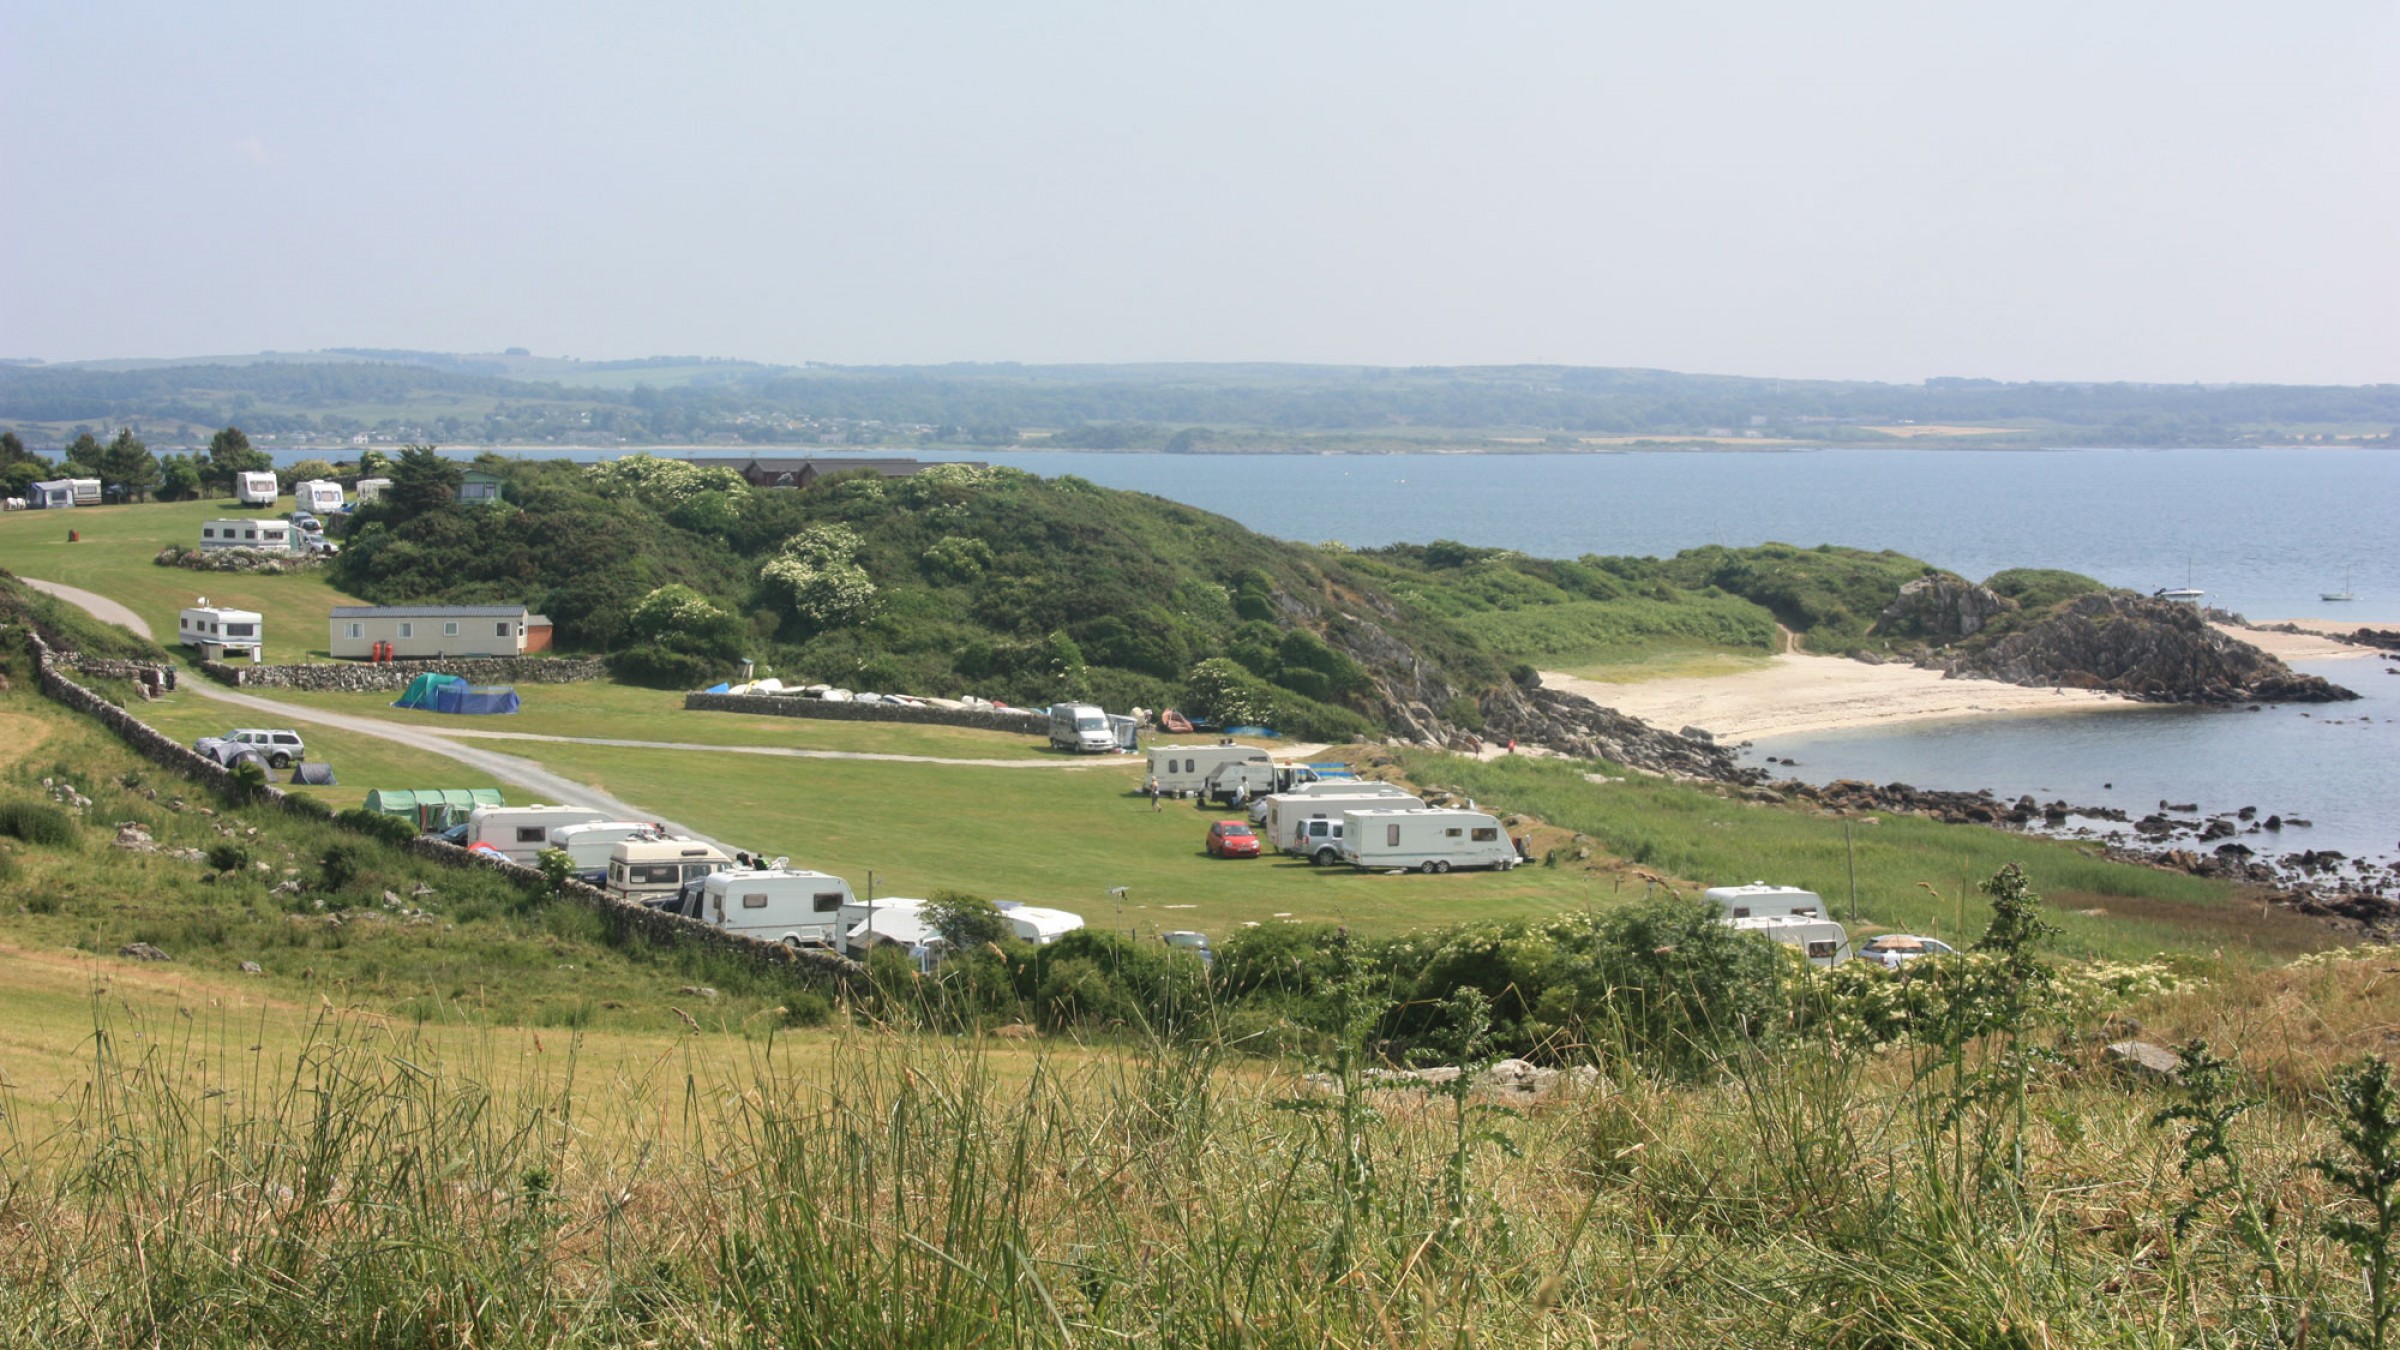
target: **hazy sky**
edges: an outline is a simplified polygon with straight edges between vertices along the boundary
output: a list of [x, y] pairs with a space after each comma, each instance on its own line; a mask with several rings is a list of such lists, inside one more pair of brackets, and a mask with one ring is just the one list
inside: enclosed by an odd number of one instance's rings
[[608, 357], [682, 353], [833, 362], [1235, 360], [1636, 365], [1766, 376], [2400, 381], [2400, 3], [2130, 3], [1124, 4], [153, 4], [0, 2], [0, 355], [60, 359], [384, 346]]

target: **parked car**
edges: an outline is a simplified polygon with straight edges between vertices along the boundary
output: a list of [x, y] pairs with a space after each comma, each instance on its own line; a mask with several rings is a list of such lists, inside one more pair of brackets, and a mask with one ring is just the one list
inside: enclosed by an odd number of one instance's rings
[[1239, 820], [1221, 820], [1212, 824], [1208, 832], [1206, 848], [1210, 855], [1223, 858], [1258, 857], [1261, 850], [1259, 837], [1247, 822]]
[[297, 529], [303, 532], [322, 532], [322, 523], [316, 515], [304, 510], [295, 510], [287, 514], [287, 520]]
[[306, 758], [304, 743], [299, 733], [290, 729], [235, 729], [216, 739], [230, 746], [255, 752], [272, 768], [283, 769]]
[[1954, 953], [1955, 948], [1938, 939], [1910, 934], [1885, 934], [1873, 938], [1858, 949], [1859, 956], [1894, 969], [1923, 956]]

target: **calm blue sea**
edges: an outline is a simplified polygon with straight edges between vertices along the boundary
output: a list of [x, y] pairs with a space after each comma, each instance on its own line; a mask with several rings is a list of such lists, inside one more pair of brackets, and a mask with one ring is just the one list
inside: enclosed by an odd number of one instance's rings
[[[1271, 536], [1363, 546], [1444, 538], [1547, 556], [1662, 555], [1709, 543], [1830, 543], [1902, 551], [1977, 580], [2011, 566], [2059, 567], [2141, 591], [2189, 583], [2208, 592], [2208, 603], [2258, 619], [2331, 618], [2400, 628], [2400, 453], [2353, 449], [2106, 451], [1833, 450], [1797, 452], [1655, 452], [1495, 455], [1148, 455], [1083, 452], [1001, 452], [961, 455], [1158, 495], [1224, 514]], [[2115, 715], [2005, 718], [1787, 739], [1754, 751], [1798, 758], [1802, 778], [1856, 777], [2124, 806], [2138, 815], [2164, 798], [2217, 810], [2249, 805], [2317, 822], [2283, 843], [2388, 858], [2400, 856], [2400, 677], [2383, 673], [2394, 662], [2364, 659], [2309, 668], [2369, 696], [2363, 703], [2249, 713], [2162, 709]], [[2347, 588], [2354, 603], [2326, 603], [2319, 593]], [[590, 459], [616, 452], [531, 451]]]

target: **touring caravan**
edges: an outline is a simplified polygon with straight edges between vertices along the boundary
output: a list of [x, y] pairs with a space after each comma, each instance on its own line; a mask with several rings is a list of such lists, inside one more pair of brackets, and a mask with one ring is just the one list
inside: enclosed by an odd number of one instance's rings
[[[1321, 864], [1335, 860], [1321, 856], [1319, 851], [1333, 848], [1326, 831], [1305, 829], [1312, 820], [1337, 824], [1345, 811], [1379, 809], [1394, 810], [1424, 807], [1423, 799], [1391, 785], [1349, 784], [1353, 791], [1341, 794], [1309, 795], [1294, 793], [1273, 794], [1266, 798], [1262, 830], [1268, 840], [1283, 852], [1316, 858]], [[1370, 787], [1380, 787], [1383, 791], [1366, 791]]]
[[236, 496], [239, 504], [247, 506], [273, 507], [281, 493], [275, 473], [261, 472], [243, 472], [237, 475]]
[[1363, 868], [1410, 869], [1437, 874], [1461, 867], [1487, 867], [1503, 871], [1514, 868], [1520, 856], [1496, 817], [1479, 811], [1419, 808], [1398, 810], [1354, 809], [1342, 812], [1344, 831], [1339, 845], [1342, 860]]
[[1739, 931], [1759, 933], [1774, 941], [1795, 948], [1810, 964], [1828, 968], [1847, 960], [1852, 956], [1846, 932], [1840, 924], [1831, 920], [1785, 913], [1752, 916], [1727, 920], [1729, 926]]
[[540, 851], [550, 846], [551, 830], [564, 826], [606, 821], [606, 813], [592, 808], [552, 805], [478, 807], [469, 814], [465, 844], [471, 849], [485, 844], [517, 863], [533, 866]]
[[321, 516], [327, 513], [338, 511], [344, 506], [344, 493], [340, 484], [334, 480], [313, 479], [296, 483], [294, 489], [295, 505], [300, 510]]
[[1736, 921], [1755, 917], [1786, 916], [1819, 919], [1828, 917], [1825, 902], [1815, 893], [1794, 887], [1772, 886], [1760, 881], [1748, 885], [1710, 888], [1704, 894], [1704, 899], [1719, 910], [1727, 921]]
[[577, 878], [596, 884], [604, 882], [614, 847], [617, 843], [658, 833], [652, 823], [602, 820], [551, 826], [548, 846], [565, 852], [573, 864]]
[[1201, 791], [1203, 798], [1229, 805], [1242, 801], [1249, 801], [1319, 781], [1314, 769], [1299, 765], [1278, 765], [1271, 762], [1238, 761], [1225, 764], [1209, 775]]
[[1299, 782], [1256, 799], [1251, 808], [1253, 824], [1271, 824], [1270, 812], [1277, 799], [1285, 799], [1297, 804], [1309, 798], [1346, 797], [1410, 796], [1406, 789], [1393, 784], [1351, 778]]
[[1004, 900], [994, 902], [994, 907], [1014, 931], [1018, 939], [1034, 945], [1045, 945], [1055, 941], [1069, 932], [1084, 928], [1085, 922], [1081, 916], [1068, 911]]
[[361, 504], [375, 501], [391, 486], [392, 480], [387, 477], [370, 477], [359, 479], [356, 485], [357, 500]]
[[844, 879], [816, 871], [771, 868], [722, 870], [706, 874], [678, 912], [737, 934], [790, 946], [836, 947], [841, 939], [841, 918], [853, 901], [852, 889]]
[[1056, 704], [1049, 707], [1049, 742], [1052, 747], [1080, 753], [1107, 753], [1117, 749], [1117, 738], [1103, 709], [1091, 704]]
[[96, 478], [68, 478], [35, 482], [30, 487], [28, 505], [34, 509], [54, 509], [96, 506], [102, 504], [102, 482]]
[[721, 850], [708, 842], [687, 837], [652, 837], [629, 839], [612, 846], [604, 889], [621, 900], [662, 908], [672, 908], [681, 896], [687, 883], [699, 883], [707, 876], [730, 869], [733, 861]]
[[200, 597], [197, 605], [181, 609], [178, 621], [178, 641], [180, 645], [195, 648], [203, 659], [221, 661], [233, 657], [257, 662], [262, 659], [263, 620], [258, 612], [209, 605], [206, 597]]
[[923, 914], [927, 901], [919, 898], [886, 897], [869, 900], [852, 899], [843, 905], [838, 918], [838, 945], [844, 953], [861, 959], [874, 946], [895, 946], [912, 951], [921, 947], [934, 930], [925, 922]]
[[1273, 767], [1267, 751], [1259, 747], [1226, 743], [1209, 746], [1181, 746], [1153, 747], [1148, 756], [1148, 775], [1158, 781], [1162, 792], [1177, 796], [1195, 795], [1206, 789], [1210, 776], [1228, 764], [1254, 764]]

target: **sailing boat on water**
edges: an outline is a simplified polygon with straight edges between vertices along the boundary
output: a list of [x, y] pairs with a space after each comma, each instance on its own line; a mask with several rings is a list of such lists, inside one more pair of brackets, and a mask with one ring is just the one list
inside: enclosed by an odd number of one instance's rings
[[2337, 592], [2321, 592], [2321, 600], [2328, 602], [2351, 602], [2356, 599], [2352, 589], [2352, 572], [2346, 567], [2344, 588]]
[[2154, 597], [2189, 604], [2198, 605], [2206, 594], [2204, 590], [2194, 588], [2191, 584], [2191, 562], [2187, 557], [2187, 584], [2181, 588], [2163, 588], [2154, 592]]

